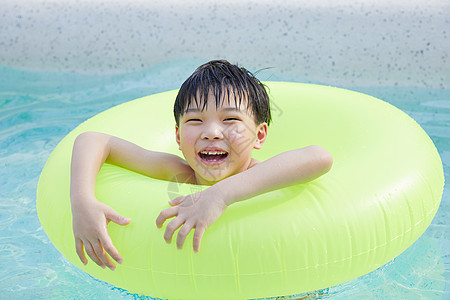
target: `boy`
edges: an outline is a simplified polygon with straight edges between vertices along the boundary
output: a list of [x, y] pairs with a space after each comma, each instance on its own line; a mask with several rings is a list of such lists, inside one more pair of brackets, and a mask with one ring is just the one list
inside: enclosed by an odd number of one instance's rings
[[77, 254], [83, 263], [87, 264], [83, 246], [91, 259], [103, 268], [115, 269], [115, 265], [106, 253], [119, 263], [123, 260], [109, 237], [106, 224], [111, 221], [126, 226], [131, 220], [119, 215], [110, 207], [96, 200], [94, 194], [96, 177], [101, 166], [106, 161], [157, 179], [211, 186], [205, 190], [169, 201], [171, 207], [163, 210], [156, 219], [156, 226], [160, 229], [166, 219], [174, 217], [168, 224], [164, 234], [165, 242], [170, 243], [175, 230], [179, 229], [176, 247], [181, 248], [188, 233], [194, 228], [194, 251], [198, 253], [201, 239], [207, 227], [217, 220], [230, 204], [276, 189], [313, 180], [329, 171], [332, 164], [332, 156], [320, 146], [310, 146], [281, 153], [263, 162], [251, 158], [251, 149], [260, 149], [265, 141], [269, 124], [271, 120], [269, 98], [263, 84], [245, 69], [222, 60], [209, 62], [199, 67], [183, 84], [177, 96], [174, 107], [176, 141], [186, 160], [174, 155], [147, 150], [119, 138], [96, 132], [87, 132], [79, 135], [74, 143], [71, 168], [71, 201], [73, 216], [73, 226]]

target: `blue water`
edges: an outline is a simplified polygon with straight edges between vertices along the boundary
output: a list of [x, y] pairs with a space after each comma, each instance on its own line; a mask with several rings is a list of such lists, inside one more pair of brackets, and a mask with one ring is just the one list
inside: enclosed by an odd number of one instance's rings
[[[59, 141], [81, 122], [108, 108], [133, 99], [150, 94], [178, 88], [182, 83], [202, 61], [195, 59], [186, 59], [159, 64], [146, 70], [133, 73], [104, 75], [32, 71], [0, 66], [0, 299], [139, 299], [144, 298], [95, 279], [72, 265], [55, 249], [41, 228], [37, 215], [35, 194], [39, 175], [48, 157]], [[446, 185], [440, 208], [431, 225], [418, 241], [398, 257], [373, 272], [344, 284], [310, 294], [309, 299], [450, 299], [450, 191]], [[430, 136], [437, 148], [443, 162], [446, 182], [450, 181], [450, 90], [410, 87], [377, 87], [339, 86], [378, 97], [400, 108], [417, 121]], [[257, 76], [262, 80], [280, 80], [328, 84], [302, 78], [277, 74], [277, 68], [260, 71]], [[290, 297], [280, 297], [277, 299], [299, 299], [307, 294]]]

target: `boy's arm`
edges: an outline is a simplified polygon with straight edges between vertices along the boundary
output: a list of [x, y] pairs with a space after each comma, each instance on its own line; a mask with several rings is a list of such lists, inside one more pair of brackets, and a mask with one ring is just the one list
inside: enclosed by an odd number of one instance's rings
[[86, 132], [79, 135], [74, 142], [71, 169], [71, 194], [86, 196], [93, 196], [95, 189], [95, 179], [101, 167], [104, 162], [117, 165], [153, 178], [170, 181], [175, 174], [185, 174], [189, 175], [193, 174], [192, 168], [181, 158], [175, 155], [147, 150], [132, 143], [122, 139], [106, 134], [95, 132]]
[[132, 221], [116, 213], [112, 208], [98, 201], [95, 197], [95, 180], [101, 167], [104, 162], [115, 164], [151, 177], [166, 180], [170, 180], [174, 174], [188, 174], [193, 171], [182, 159], [174, 155], [146, 150], [130, 142], [105, 134], [94, 132], [86, 132], [79, 135], [74, 142], [71, 166], [71, 178], [70, 193], [73, 222], [73, 228], [76, 245], [76, 251], [80, 259], [84, 264], [88, 262], [85, 257], [83, 247], [91, 259], [103, 268], [107, 266], [113, 270], [115, 266], [106, 253], [110, 254], [117, 262], [121, 263], [122, 259], [112, 242], [108, 234], [106, 225], [110, 220], [121, 225], [125, 225]]
[[225, 194], [224, 199], [226, 206], [235, 202], [247, 199], [266, 192], [297, 184], [305, 183], [313, 180], [328, 172], [331, 168], [333, 161], [332, 157], [327, 150], [319, 146], [312, 145], [307, 147], [284, 152], [256, 165], [248, 170], [227, 178], [217, 183], [213, 186], [215, 189], [220, 190], [220, 194]]
[[169, 244], [175, 230], [181, 226], [177, 239], [177, 247], [181, 249], [185, 239], [191, 229], [195, 228], [193, 247], [195, 252], [199, 251], [201, 239], [206, 228], [219, 218], [228, 205], [273, 190], [310, 181], [328, 172], [331, 168], [333, 160], [330, 154], [322, 147], [315, 145], [284, 152], [256, 165], [250, 169], [224, 179], [204, 191], [183, 197], [179, 197], [168, 202], [172, 207], [162, 211], [155, 222], [160, 229], [167, 218], [178, 216], [167, 225], [164, 237]]

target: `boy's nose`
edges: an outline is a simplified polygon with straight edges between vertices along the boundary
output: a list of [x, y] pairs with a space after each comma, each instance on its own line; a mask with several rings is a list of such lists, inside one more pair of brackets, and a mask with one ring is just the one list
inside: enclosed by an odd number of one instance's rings
[[223, 132], [221, 126], [220, 126], [216, 124], [212, 124], [210, 125], [205, 127], [202, 133], [202, 139], [223, 139]]

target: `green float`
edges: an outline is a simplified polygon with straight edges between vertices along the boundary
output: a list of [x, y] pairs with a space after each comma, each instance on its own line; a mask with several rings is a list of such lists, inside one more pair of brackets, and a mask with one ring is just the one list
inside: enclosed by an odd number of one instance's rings
[[101, 268], [92, 261], [85, 267], [76, 254], [73, 234], [69, 189], [72, 146], [77, 135], [86, 131], [97, 131], [117, 136], [152, 150], [181, 155], [175, 140], [175, 122], [173, 118], [173, 106], [177, 91], [156, 94], [125, 103], [107, 110], [81, 124], [65, 137], [54, 150], [42, 171], [37, 190], [37, 210], [43, 228], [56, 248], [74, 265], [97, 278], [134, 293], [167, 299], [245, 299], [296, 294], [337, 285], [371, 272], [399, 255], [423, 234], [436, 213], [442, 196], [444, 181], [442, 162], [432, 140], [415, 121], [399, 109], [374, 97], [343, 89], [317, 85], [281, 82], [265, 82], [270, 90], [273, 121], [268, 131], [268, 137], [261, 150], [254, 150], [253, 157], [261, 161], [285, 151], [310, 145], [320, 145], [332, 154], [334, 161], [331, 171], [314, 181], [274, 191], [232, 204], [217, 221], [206, 230], [199, 253], [193, 253], [191, 230], [181, 251], [174, 244], [166, 244], [163, 236], [167, 222], [159, 230], [154, 222], [162, 210], [170, 207], [167, 201], [171, 198], [196, 192], [207, 187], [156, 180], [107, 163], [101, 169], [96, 182], [96, 197], [133, 221], [125, 227], [110, 223], [108, 229], [113, 242], [125, 261], [113, 271]]

